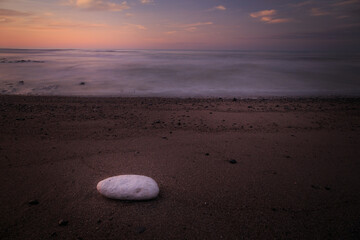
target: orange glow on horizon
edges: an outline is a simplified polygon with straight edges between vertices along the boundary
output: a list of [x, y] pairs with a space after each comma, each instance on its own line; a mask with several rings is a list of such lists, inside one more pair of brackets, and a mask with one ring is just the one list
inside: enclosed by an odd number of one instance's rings
[[[39, 0], [35, 1], [25, 0], [0, 0], [0, 48], [65, 48], [136, 49], [198, 49], [287, 50], [316, 49], [320, 48], [331, 49], [335, 48], [358, 49], [359, 23], [352, 10], [356, 7], [360, 7], [360, 1], [351, 1], [334, 4], [324, 2], [316, 4], [312, 1], [282, 6], [274, 4], [265, 9], [261, 1], [249, 4], [250, 0], [240, 1], [231, 1], [221, 4], [204, 0], [200, 0], [195, 3], [189, 0], [177, 1], [162, 1], [156, 0], [146, 1], [136, 0], [132, 1], [96, 0], [65, 0], [53, 1]], [[320, 9], [314, 15], [314, 9]], [[344, 36], [344, 32], [349, 33]]]

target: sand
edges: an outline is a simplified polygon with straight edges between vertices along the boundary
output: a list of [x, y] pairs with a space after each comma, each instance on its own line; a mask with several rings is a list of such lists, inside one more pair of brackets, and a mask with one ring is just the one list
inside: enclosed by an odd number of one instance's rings
[[[0, 100], [0, 184], [1, 200], [0, 239], [280, 239], [360, 239], [360, 146], [359, 142], [360, 116], [360, 98], [285, 98], [263, 99], [180, 99], [152, 98], [96, 98], [74, 97], [10, 96], [1, 95]], [[96, 186], [101, 179], [121, 174], [138, 174], [148, 176], [156, 180], [160, 188], [160, 196], [153, 201], [133, 202], [109, 200], [97, 193]]]

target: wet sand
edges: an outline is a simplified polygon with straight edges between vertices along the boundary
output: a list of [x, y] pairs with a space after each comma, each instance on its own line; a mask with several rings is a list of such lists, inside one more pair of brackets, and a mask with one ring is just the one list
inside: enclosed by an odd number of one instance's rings
[[[0, 97], [0, 160], [1, 200], [0, 239], [280, 239], [360, 239], [360, 152], [359, 148], [360, 118], [360, 98], [337, 98], [211, 99], [119, 98], [4, 96]], [[96, 184], [102, 179], [119, 174], [139, 174], [149, 176], [159, 182], [160, 196], [153, 201], [135, 202], [114, 201], [104, 198], [96, 191]]]

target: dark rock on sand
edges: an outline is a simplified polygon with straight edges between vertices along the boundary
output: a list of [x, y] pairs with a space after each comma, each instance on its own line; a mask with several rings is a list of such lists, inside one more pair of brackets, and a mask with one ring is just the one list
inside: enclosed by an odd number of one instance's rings
[[234, 164], [238, 163], [237, 162], [235, 159], [231, 159], [230, 161], [229, 159], [229, 163]]
[[68, 221], [66, 220], [61, 219], [60, 221], [59, 219], [58, 225], [61, 226], [67, 226], [68, 225]]
[[312, 188], [317, 190], [322, 189], [318, 186], [316, 185], [311, 185]]
[[39, 203], [39, 201], [35, 199], [30, 201], [27, 203], [30, 205], [38, 205]]
[[136, 233], [140, 234], [146, 231], [146, 227], [140, 226], [136, 228], [135, 231]]
[[85, 85], [85, 82], [80, 82], [80, 85]]

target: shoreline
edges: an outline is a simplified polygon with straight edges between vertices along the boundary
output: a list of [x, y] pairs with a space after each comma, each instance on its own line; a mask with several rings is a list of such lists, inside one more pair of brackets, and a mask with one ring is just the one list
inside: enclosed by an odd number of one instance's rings
[[69, 95], [53, 95], [37, 94], [39, 95], [31, 94], [0, 94], [0, 97], [7, 98], [15, 98], [19, 97], [32, 98], [63, 98], [86, 99], [141, 99], [163, 99], [194, 100], [234, 100], [232, 99], [241, 100], [296, 100], [301, 100], [305, 99], [312, 100], [318, 99], [323, 100], [351, 99], [360, 99], [360, 95], [355, 94], [353, 95], [346, 94], [342, 95], [340, 94], [330, 95], [332, 94], [326, 95], [277, 95], [271, 96], [271, 95], [237, 96], [195, 96], [191, 97], [187, 96], [130, 96], [106, 95]]
[[[359, 97], [243, 99], [223, 98], [78, 97], [0, 95], [0, 175], [2, 198], [0, 228], [0, 239], [117, 239], [122, 237], [126, 239], [269, 239], [277, 238], [308, 239], [356, 239], [360, 237], [360, 198], [359, 163], [360, 101]], [[101, 179], [121, 174], [138, 174], [152, 177], [160, 186], [160, 196], [153, 201], [137, 202], [115, 201], [104, 198], [96, 191], [96, 185]]]

